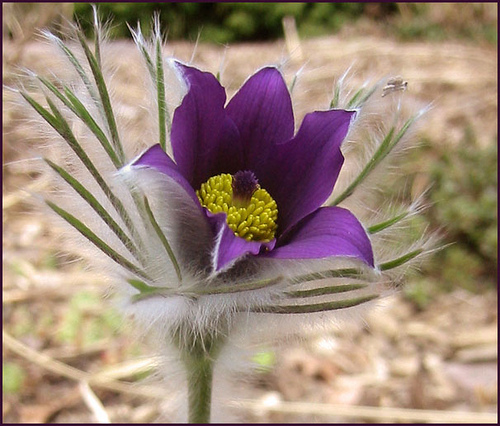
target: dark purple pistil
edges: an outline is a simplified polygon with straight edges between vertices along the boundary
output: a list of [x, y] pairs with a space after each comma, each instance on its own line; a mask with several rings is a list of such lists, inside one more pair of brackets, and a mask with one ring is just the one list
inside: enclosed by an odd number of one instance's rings
[[254, 173], [250, 171], [239, 171], [232, 176], [232, 181], [233, 199], [244, 203], [248, 203], [254, 193], [259, 187], [258, 181]]

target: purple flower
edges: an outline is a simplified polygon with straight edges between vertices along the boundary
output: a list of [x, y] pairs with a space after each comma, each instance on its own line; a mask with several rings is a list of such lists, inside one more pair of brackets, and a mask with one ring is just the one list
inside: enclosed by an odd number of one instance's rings
[[171, 129], [172, 160], [159, 145], [154, 145], [131, 164], [132, 168], [153, 168], [168, 177], [182, 189], [181, 194], [195, 202], [190, 204], [200, 212], [191, 212], [209, 223], [212, 234], [209, 250], [211, 254], [213, 272], [223, 272], [247, 255], [278, 259], [317, 259], [333, 257], [348, 257], [358, 259], [373, 268], [374, 264], [371, 243], [363, 227], [352, 213], [341, 207], [321, 207], [333, 190], [344, 160], [340, 147], [356, 115], [354, 111], [338, 110], [318, 111], [307, 114], [295, 135], [291, 98], [281, 73], [274, 67], [263, 68], [248, 79], [226, 106], [226, 92], [213, 75], [177, 62], [176, 66], [186, 83], [188, 91], [174, 114]]

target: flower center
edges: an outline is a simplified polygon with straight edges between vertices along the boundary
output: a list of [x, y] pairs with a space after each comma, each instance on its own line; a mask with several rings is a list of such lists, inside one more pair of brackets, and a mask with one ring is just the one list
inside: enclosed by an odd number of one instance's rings
[[249, 171], [239, 171], [234, 175], [222, 174], [211, 177], [196, 192], [202, 206], [214, 213], [226, 212], [228, 225], [236, 235], [249, 241], [256, 241], [267, 242], [273, 239], [277, 228], [276, 224], [278, 213], [277, 204], [267, 191], [261, 188], [254, 174]]

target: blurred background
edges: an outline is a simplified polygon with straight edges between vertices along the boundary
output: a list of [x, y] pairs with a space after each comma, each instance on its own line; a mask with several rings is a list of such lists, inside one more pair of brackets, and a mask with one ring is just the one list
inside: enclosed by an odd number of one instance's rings
[[[420, 142], [401, 164], [406, 179], [394, 183], [392, 191], [408, 199], [427, 186], [426, 200], [431, 206], [424, 212], [431, 230], [439, 230], [446, 248], [434, 255], [419, 274], [412, 276], [403, 291], [370, 316], [364, 326], [345, 327], [334, 335], [318, 336], [291, 349], [265, 348], [258, 349], [259, 372], [249, 372], [240, 396], [254, 401], [235, 410], [240, 420], [276, 422], [309, 421], [415, 421], [406, 410], [420, 409], [422, 421], [439, 421], [423, 413], [438, 409], [452, 417], [454, 412], [496, 413], [497, 379], [497, 3], [135, 3], [99, 3], [99, 15], [109, 22], [109, 35], [116, 48], [109, 59], [115, 67], [116, 95], [140, 130], [141, 115], [136, 106], [142, 94], [135, 82], [142, 78], [132, 64], [139, 59], [127, 26], [140, 24], [145, 35], [150, 33], [153, 13], [160, 12], [162, 29], [169, 37], [165, 53], [193, 62], [215, 73], [224, 57], [223, 81], [234, 91], [254, 69], [290, 56], [291, 68], [306, 65], [302, 86], [308, 90], [298, 94], [302, 111], [326, 107], [335, 81], [353, 64], [353, 84], [398, 74], [410, 83], [405, 100], [419, 107], [432, 103], [433, 108], [417, 136]], [[146, 344], [141, 343], [102, 297], [106, 290], [101, 282], [78, 261], [59, 252], [56, 236], [41, 215], [32, 209], [28, 194], [48, 187], [46, 181], [25, 161], [30, 131], [22, 108], [10, 102], [11, 92], [4, 92], [3, 141], [3, 413], [5, 422], [90, 422], [98, 420], [145, 422], [168, 418], [168, 408], [152, 384], [127, 386], [150, 375], [154, 361], [149, 358]], [[92, 6], [86, 3], [3, 3], [3, 82], [8, 85], [17, 83], [20, 68], [28, 67], [43, 75], [64, 77], [64, 69], [57, 69], [50, 51], [40, 40], [39, 31], [45, 27], [65, 37], [69, 21], [78, 22], [91, 39]], [[341, 404], [348, 411], [323, 413], [317, 404]], [[360, 417], [360, 406], [379, 409]], [[388, 415], [387, 407], [403, 410]], [[290, 409], [292, 403], [306, 404]]]

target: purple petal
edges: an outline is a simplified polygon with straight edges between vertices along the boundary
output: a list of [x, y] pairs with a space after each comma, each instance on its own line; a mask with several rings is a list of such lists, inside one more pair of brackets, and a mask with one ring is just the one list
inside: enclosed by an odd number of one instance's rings
[[283, 144], [276, 145], [266, 165], [265, 171], [261, 171], [257, 176], [262, 187], [266, 189], [277, 202], [279, 213], [278, 225], [282, 233], [323, 204], [330, 195], [338, 176], [344, 160], [340, 147], [348, 131], [355, 112], [340, 110], [314, 112], [306, 115], [298, 132], [294, 138]]
[[240, 133], [242, 148], [244, 154], [245, 168], [258, 173], [262, 163], [266, 161], [270, 149], [273, 145], [287, 141], [293, 136], [294, 128], [293, 111], [289, 92], [281, 74], [276, 68], [266, 67], [250, 77], [230, 101], [226, 109], [228, 115], [236, 125]]
[[214, 215], [207, 211], [207, 216], [216, 229], [216, 240], [212, 260], [214, 270], [218, 272], [230, 268], [236, 261], [249, 254], [255, 255], [265, 248], [272, 250], [275, 244], [276, 240], [265, 243], [254, 241], [248, 241], [243, 238], [236, 236], [226, 223], [226, 214], [222, 213]]
[[324, 258], [333, 256], [354, 257], [373, 267], [374, 263], [372, 247], [369, 239], [363, 227], [354, 215], [346, 209], [335, 207], [323, 207], [306, 217], [286, 236], [284, 241], [280, 239], [278, 247], [263, 256], [281, 259], [301, 259]]
[[231, 119], [227, 115], [224, 109], [226, 98], [225, 90], [213, 75], [185, 65], [177, 63], [188, 85], [189, 89], [181, 104], [175, 111], [172, 124], [171, 139], [174, 158], [181, 172], [194, 188], [197, 188], [210, 177], [224, 172], [234, 173], [242, 168], [242, 153], [240, 149], [238, 129]]
[[180, 171], [178, 167], [169, 156], [165, 152], [158, 143], [147, 150], [142, 154], [131, 165], [131, 167], [147, 167], [152, 168], [170, 177], [181, 186], [190, 197], [199, 205], [199, 201], [196, 193]]

